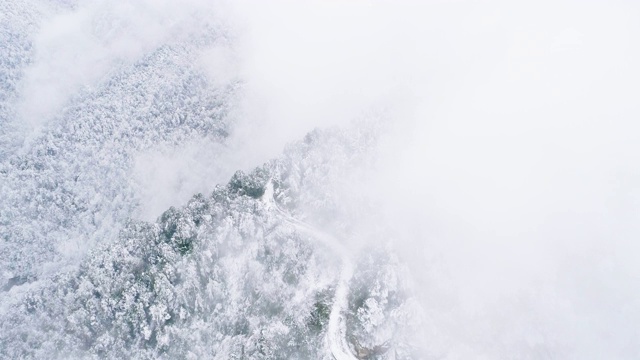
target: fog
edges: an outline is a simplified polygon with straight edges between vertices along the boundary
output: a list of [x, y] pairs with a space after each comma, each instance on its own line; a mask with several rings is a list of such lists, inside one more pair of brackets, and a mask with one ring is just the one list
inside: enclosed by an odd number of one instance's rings
[[[310, 2], [244, 3], [238, 12], [244, 17], [245, 37], [240, 58], [242, 75], [250, 88], [249, 107], [274, 135], [256, 146], [274, 147], [311, 127], [343, 123], [367, 110], [385, 108], [392, 123], [380, 146], [377, 165], [363, 189], [385, 209], [389, 226], [396, 228], [395, 245], [403, 253], [419, 283], [427, 320], [425, 350], [430, 356], [448, 358], [633, 358], [639, 356], [637, 323], [640, 319], [638, 250], [639, 161], [640, 147], [638, 118], [640, 26], [636, 19], [640, 7], [633, 2], [548, 2], [522, 3], [457, 1], [425, 2]], [[365, 228], [368, 219], [357, 219]]]
[[[209, 2], [192, 0], [179, 6], [166, 2], [134, 1], [118, 7], [104, 2], [82, 4], [43, 26], [34, 63], [26, 72], [22, 119], [38, 124], [82, 86], [90, 86], [119, 62], [136, 60], [149, 48], [171, 37], [195, 31], [179, 19], [198, 15], [221, 23], [229, 39], [204, 49], [197, 65], [217, 85], [239, 80], [244, 86], [234, 113], [234, 129], [228, 143], [216, 153], [204, 139], [174, 153], [168, 150], [141, 154], [135, 177], [141, 182], [142, 216], [151, 219], [168, 206], [181, 203], [196, 191], [208, 192], [215, 182], [225, 182], [236, 169], [248, 169], [278, 155], [287, 143], [298, 140], [313, 128], [345, 125], [370, 113], [384, 113], [386, 133], [381, 137], [372, 168], [357, 168], [366, 174], [346, 202], [366, 197], [380, 208], [388, 228], [395, 234], [391, 240], [415, 278], [426, 319], [424, 349], [427, 356], [450, 359], [546, 358], [595, 359], [640, 357], [640, 261], [640, 224], [640, 123], [640, 69], [640, 5], [632, 1], [547, 1], [525, 2], [489, 1], [263, 1]], [[97, 39], [83, 30], [95, 15], [106, 11], [116, 25]], [[178, 177], [188, 183], [173, 198], [159, 199], [152, 194], [175, 188]], [[351, 220], [362, 228], [374, 225], [365, 217]], [[156, 173], [164, 173], [165, 183], [153, 182]]]

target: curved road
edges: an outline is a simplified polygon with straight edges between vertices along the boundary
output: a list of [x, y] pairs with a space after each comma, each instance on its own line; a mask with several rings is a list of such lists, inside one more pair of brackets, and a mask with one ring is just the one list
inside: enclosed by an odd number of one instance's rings
[[331, 235], [321, 231], [306, 223], [294, 218], [278, 207], [273, 196], [273, 186], [270, 181], [266, 186], [265, 193], [262, 198], [268, 208], [272, 208], [282, 216], [285, 221], [293, 226], [300, 232], [306, 233], [314, 238], [330, 249], [341, 258], [342, 266], [331, 310], [327, 332], [327, 340], [329, 348], [334, 359], [339, 360], [358, 360], [353, 354], [346, 339], [346, 321], [344, 315], [348, 305], [349, 282], [353, 273], [353, 264], [349, 256], [349, 252], [339, 240]]

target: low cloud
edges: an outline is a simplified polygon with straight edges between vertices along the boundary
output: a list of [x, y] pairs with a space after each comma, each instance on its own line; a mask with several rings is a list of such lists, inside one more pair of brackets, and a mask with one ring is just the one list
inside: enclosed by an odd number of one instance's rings
[[[358, 188], [367, 190], [385, 213], [389, 228], [395, 229], [395, 244], [417, 278], [429, 322], [428, 354], [446, 358], [637, 358], [637, 324], [640, 320], [638, 248], [640, 197], [638, 186], [640, 70], [638, 5], [628, 2], [587, 3], [564, 0], [526, 4], [501, 1], [246, 1], [207, 3], [195, 0], [179, 4], [141, 0], [118, 5], [105, 2], [86, 4], [43, 25], [36, 43], [36, 59], [25, 75], [22, 118], [29, 123], [40, 124], [78, 90], [97, 81], [119, 62], [133, 61], [150, 48], [189, 28], [187, 19], [197, 11], [222, 21], [229, 30], [229, 42], [204, 49], [198, 65], [214, 83], [225, 84], [238, 78], [245, 87], [234, 115], [234, 125], [225, 156], [212, 155], [210, 144], [199, 143], [174, 153], [152, 152], [141, 156], [136, 173], [140, 180], [160, 173], [167, 183], [143, 190], [143, 198], [153, 199], [143, 217], [150, 217], [159, 209], [183, 200], [189, 193], [225, 178], [232, 169], [251, 167], [279, 154], [284, 146], [314, 128], [342, 124], [382, 108], [391, 124], [380, 144], [377, 164]], [[176, 190], [180, 198], [153, 196]], [[366, 218], [358, 218], [359, 227], [372, 226]]]

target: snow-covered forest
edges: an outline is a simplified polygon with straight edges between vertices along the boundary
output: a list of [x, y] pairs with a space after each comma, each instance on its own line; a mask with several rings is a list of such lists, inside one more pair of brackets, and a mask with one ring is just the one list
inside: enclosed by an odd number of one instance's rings
[[583, 3], [566, 0], [516, 4], [505, 1], [253, 1], [170, 1], [0, 0], [0, 359], [635, 359], [640, 357], [640, 245], [639, 106], [640, 6], [631, 2]]

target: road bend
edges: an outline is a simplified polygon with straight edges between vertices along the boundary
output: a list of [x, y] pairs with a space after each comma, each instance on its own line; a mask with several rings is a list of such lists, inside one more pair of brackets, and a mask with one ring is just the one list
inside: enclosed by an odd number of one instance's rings
[[334, 296], [334, 301], [331, 309], [327, 333], [327, 339], [328, 346], [334, 359], [339, 360], [357, 360], [350, 348], [346, 338], [346, 321], [345, 316], [348, 305], [349, 282], [353, 274], [353, 265], [347, 249], [339, 239], [329, 234], [318, 229], [307, 223], [293, 217], [280, 208], [273, 197], [273, 185], [269, 181], [262, 198], [268, 207], [274, 210], [282, 216], [283, 220], [290, 224], [299, 231], [307, 234], [321, 243], [329, 249], [340, 258], [342, 264], [337, 286]]

